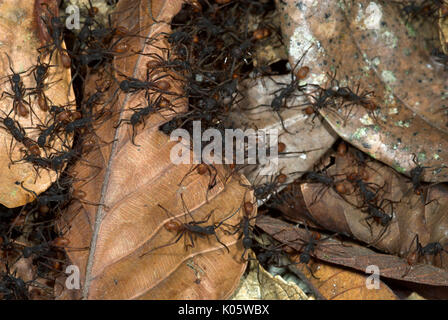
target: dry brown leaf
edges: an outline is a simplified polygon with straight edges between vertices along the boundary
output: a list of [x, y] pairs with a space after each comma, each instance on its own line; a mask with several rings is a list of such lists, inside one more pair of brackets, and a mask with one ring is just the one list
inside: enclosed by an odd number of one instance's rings
[[[78, 163], [74, 170], [80, 177], [97, 176], [92, 180], [79, 183], [77, 187], [87, 194], [86, 199], [72, 205], [61, 224], [70, 221], [70, 228], [67, 234], [72, 247], [90, 247], [89, 251], [68, 251], [71, 261], [80, 268], [82, 279], [82, 298], [87, 299], [224, 299], [230, 296], [238, 284], [246, 264], [241, 262], [242, 246], [237, 235], [224, 234], [222, 226], [216, 230], [217, 236], [229, 249], [230, 253], [212, 236], [194, 239], [194, 247], [186, 251], [184, 239], [163, 248], [158, 247], [175, 242], [176, 234], [168, 231], [164, 225], [175, 217], [181, 222], [192, 221], [183, 205], [181, 196], [195, 221], [201, 221], [210, 215], [210, 220], [201, 226], [217, 223], [227, 218], [225, 224], [236, 225], [243, 214], [241, 206], [245, 201], [254, 202], [252, 193], [242, 186], [249, 184], [244, 177], [225, 178], [223, 166], [216, 165], [216, 185], [208, 191], [212, 173], [201, 175], [195, 172], [196, 165], [175, 165], [170, 160], [170, 152], [177, 142], [170, 142], [168, 137], [159, 131], [158, 127], [169, 119], [169, 115], [152, 114], [146, 121], [146, 126], [137, 126], [135, 141], [138, 147], [131, 143], [132, 128], [126, 124], [114, 129], [117, 119], [130, 119], [129, 109], [144, 101], [143, 94], [119, 94], [111, 110], [116, 110], [116, 116], [96, 127], [96, 134], [104, 141], [115, 140], [113, 144], [104, 146], [89, 153], [83, 163]], [[170, 33], [169, 21], [180, 9], [183, 1], [129, 1], [119, 1], [115, 18], [120, 20], [120, 25], [147, 38], [158, 36], [163, 39], [163, 33]], [[140, 55], [114, 59], [114, 67], [122, 73], [137, 78], [145, 78], [147, 57]], [[145, 44], [141, 38], [129, 38], [128, 46], [136, 51], [166, 55], [166, 51]], [[186, 108], [185, 101], [172, 99], [173, 107], [178, 113]], [[156, 45], [161, 48], [167, 47], [167, 40], [160, 40]], [[171, 90], [179, 90], [180, 85], [173, 81]], [[152, 24], [150, 12], [161, 23]], [[92, 165], [100, 166], [104, 169], [97, 173]], [[104, 205], [96, 206], [88, 205], [86, 201]], [[117, 92], [116, 86], [110, 92]]]
[[345, 140], [374, 157], [391, 166], [399, 172], [407, 174], [416, 166], [413, 160], [415, 156], [421, 165], [431, 167], [432, 170], [426, 170], [422, 180], [437, 182], [448, 181], [448, 134], [445, 93], [447, 82], [447, 71], [430, 59], [430, 52], [421, 50], [425, 45], [405, 28], [392, 1], [386, 2], [361, 0], [351, 1], [320, 1], [317, 7], [314, 0], [304, 0], [299, 7], [294, 1], [286, 1], [286, 5], [281, 6], [284, 14], [283, 32], [289, 39], [289, 53], [294, 63], [308, 50], [303, 63], [311, 68], [310, 82], [327, 88], [331, 85], [327, 73], [336, 74], [340, 86], [350, 86], [354, 91], [359, 84], [359, 93], [373, 91], [374, 96], [373, 100], [380, 108], [373, 113], [360, 106], [344, 107], [340, 110], [320, 109], [321, 113], [336, 132]]
[[[299, 264], [297, 267], [300, 271], [306, 275], [309, 280], [319, 292], [321, 294], [328, 300], [397, 300], [398, 298], [388, 286], [382, 281], [379, 284], [379, 288], [368, 289], [366, 285], [366, 277], [369, 275], [364, 275], [339, 267], [320, 262], [315, 262], [313, 265], [313, 273], [315, 277], [313, 277], [307, 268], [303, 264]], [[290, 259], [294, 262], [299, 262], [299, 256], [295, 256]]]
[[[3, 45], [0, 50], [1, 82], [2, 92], [12, 93], [8, 76], [12, 75], [7, 55], [11, 58], [11, 66], [15, 73], [23, 72], [21, 77], [26, 88], [36, 87], [31, 68], [37, 64], [37, 49], [44, 45], [40, 39], [39, 28], [45, 28], [42, 24], [40, 14], [44, 7], [40, 3], [51, 3], [51, 0], [22, 1], [18, 0], [1, 1], [0, 8], [1, 15], [0, 30], [0, 41]], [[47, 189], [51, 183], [56, 180], [56, 171], [41, 169], [37, 172], [31, 163], [22, 161], [11, 164], [11, 160], [18, 161], [24, 158], [23, 145], [13, 139], [10, 133], [5, 129], [2, 120], [2, 128], [0, 132], [0, 147], [1, 151], [0, 166], [2, 170], [2, 175], [0, 193], [0, 203], [10, 208], [23, 205], [33, 200], [34, 196], [20, 186], [20, 181], [27, 188], [39, 194]], [[74, 95], [70, 87], [70, 68], [64, 68], [60, 60], [59, 54], [55, 53], [50, 64], [55, 66], [49, 69], [49, 74], [46, 83], [51, 83], [45, 93], [48, 99], [55, 105], [67, 105], [74, 102]], [[13, 106], [13, 98], [5, 94], [1, 100], [2, 118], [8, 115], [13, 118], [24, 128], [29, 128], [48, 123], [52, 116], [39, 108], [35, 94], [30, 96], [30, 100], [32, 112], [26, 117], [20, 117], [13, 112], [9, 114]], [[26, 135], [35, 141], [39, 134], [40, 130], [25, 129]], [[61, 141], [57, 141], [53, 148], [56, 150], [60, 149]], [[47, 63], [50, 61], [40, 60]], [[28, 96], [24, 99], [28, 101]], [[66, 141], [67, 146], [70, 141]]]

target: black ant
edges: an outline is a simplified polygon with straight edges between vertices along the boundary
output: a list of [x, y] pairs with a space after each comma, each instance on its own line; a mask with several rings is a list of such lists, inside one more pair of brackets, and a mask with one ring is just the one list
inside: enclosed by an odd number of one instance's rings
[[421, 196], [422, 202], [423, 202], [425, 206], [434, 201], [438, 202], [436, 198], [426, 203], [425, 202], [425, 191], [429, 186], [423, 186], [422, 181], [422, 177], [424, 173], [425, 168], [426, 169], [433, 168], [430, 166], [422, 166], [418, 163], [417, 158], [417, 157], [414, 153], [413, 156], [412, 160], [416, 166], [412, 169], [410, 171], [410, 175], [412, 187], [408, 192], [412, 189], [416, 195]]
[[[377, 239], [370, 243], [369, 246], [376, 244], [383, 236], [386, 232], [393, 218], [393, 202], [387, 199], [383, 199], [379, 204], [380, 205], [375, 205], [369, 202], [366, 207], [363, 211], [369, 215], [363, 220], [365, 220], [370, 230], [371, 236], [373, 236], [372, 226], [369, 220], [373, 220], [377, 223], [383, 227], [383, 229], [378, 236]], [[391, 213], [389, 214], [385, 212], [382, 208], [384, 201], [388, 201], [390, 205], [391, 209]]]
[[177, 58], [171, 59], [170, 53], [168, 51], [168, 57], [164, 58], [156, 53], [151, 53], [135, 52], [138, 54], [151, 57], [151, 59], [146, 63], [146, 67], [148, 71], [150, 70], [154, 72], [159, 69], [166, 70], [171, 70], [176, 72], [183, 71], [187, 71], [187, 73], [192, 73], [192, 68], [190, 62]]
[[[334, 89], [332, 88], [324, 89], [320, 87], [319, 87], [317, 91], [319, 92], [318, 96], [309, 95], [313, 98], [314, 102], [312, 102], [310, 107], [305, 108], [305, 113], [309, 115], [314, 114], [312, 121], [314, 122], [315, 117], [317, 116], [318, 112], [320, 109], [327, 108], [330, 104], [334, 104], [333, 98], [334, 98], [336, 93]], [[304, 104], [307, 105], [309, 104]]]
[[128, 93], [135, 93], [142, 90], [150, 90], [150, 89], [164, 93], [168, 93], [166, 92], [171, 86], [168, 81], [165, 80], [157, 81], [168, 75], [164, 75], [159, 78], [153, 81], [143, 81], [137, 78], [127, 77], [127, 79], [123, 80], [119, 83], [119, 87], [123, 92]]
[[263, 201], [267, 201], [270, 196], [276, 196], [279, 188], [286, 185], [287, 177], [286, 175], [280, 172], [277, 176], [272, 175], [269, 181], [256, 185], [252, 186], [248, 185], [242, 185], [254, 190], [254, 194], [257, 200]]
[[413, 253], [408, 256], [407, 261], [410, 267], [406, 271], [402, 277], [405, 277], [416, 263], [418, 263], [421, 257], [425, 257], [426, 261], [426, 256], [430, 255], [434, 256], [439, 255], [441, 266], [442, 264], [442, 252], [448, 253], [448, 252], [440, 242], [431, 242], [424, 246], [423, 247], [419, 241], [418, 233], [416, 234], [412, 241], [408, 252], [410, 251], [412, 246], [415, 241], [416, 243], [416, 249]]
[[363, 201], [361, 207], [367, 204], [374, 202], [378, 197], [379, 192], [385, 188], [386, 182], [383, 186], [379, 186], [374, 183], [365, 182], [360, 175], [355, 173], [352, 173], [347, 176], [347, 180], [354, 184], [355, 189], [359, 190], [359, 194], [360, 194]]
[[49, 71], [48, 71], [50, 67], [54, 67], [55, 66], [45, 63], [41, 63], [39, 55], [38, 59], [38, 63], [33, 72], [33, 75], [36, 83], [35, 88], [32, 89], [31, 94], [35, 94], [37, 97], [38, 105], [42, 111], [48, 111], [49, 109], [47, 98], [44, 93], [44, 89], [48, 86], [44, 83], [48, 76]]
[[[58, 174], [62, 172], [64, 165], [78, 158], [81, 162], [90, 163], [81, 157], [83, 151], [79, 148], [75, 148], [67, 151], [60, 151], [56, 153], [51, 154], [49, 158], [43, 157], [37, 155], [31, 154], [25, 154], [25, 157], [19, 160], [12, 162], [14, 163], [24, 161], [31, 163], [34, 167], [38, 175], [38, 168], [44, 168], [49, 169], [54, 171]], [[100, 170], [101, 168], [92, 164], [88, 165], [92, 167]]]
[[[10, 92], [3, 91], [2, 96], [1, 94], [0, 100], [5, 94], [13, 99], [13, 110], [22, 117], [27, 117], [30, 112], [25, 105], [31, 106], [29, 102], [25, 101], [25, 96], [27, 90], [24, 85], [22, 79], [20, 75], [28, 71], [24, 71], [19, 73], [15, 73], [12, 67], [11, 60], [8, 54], [5, 53], [8, 59], [9, 63], [9, 67], [13, 75], [8, 76], [10, 84], [13, 94], [9, 93]], [[30, 106], [30, 110], [34, 113], [31, 107]]]
[[314, 273], [308, 265], [313, 255], [315, 250], [319, 243], [335, 236], [336, 234], [328, 236], [322, 238], [320, 233], [314, 231], [312, 232], [309, 230], [307, 224], [304, 224], [307, 235], [308, 240], [304, 240], [300, 237], [292, 241], [287, 241], [294, 244], [298, 239], [303, 243], [302, 247], [298, 250], [300, 253], [299, 258], [299, 262], [293, 264], [298, 264], [302, 263], [310, 273], [315, 279], [320, 279], [314, 275]]
[[[3, 119], [3, 124], [4, 124], [6, 128], [14, 138], [17, 141], [22, 143], [28, 150], [31, 154], [35, 156], [39, 156], [40, 154], [40, 150], [38, 146], [34, 141], [27, 137], [26, 136], [25, 130], [21, 127], [19, 123], [12, 119], [12, 118], [7, 117]], [[11, 146], [10, 150], [12, 147], [12, 143], [13, 141], [11, 139]]]
[[6, 128], [14, 138], [16, 140], [19, 142], [23, 142], [26, 136], [25, 130], [21, 127], [19, 123], [9, 117], [5, 117], [3, 120], [3, 123]]
[[250, 202], [246, 202], [243, 204], [244, 214], [239, 224], [235, 226], [231, 226], [237, 229], [232, 233], [225, 232], [231, 235], [233, 235], [241, 231], [239, 238], [243, 237], [242, 243], [244, 250], [241, 256], [241, 260], [245, 261], [244, 257], [246, 252], [253, 247], [254, 243], [253, 238], [253, 232], [254, 228], [250, 225], [250, 221], [258, 216], [250, 217], [254, 209], [254, 205]]
[[68, 53], [62, 46], [64, 35], [64, 31], [65, 27], [60, 17], [57, 17], [53, 15], [47, 3], [43, 3], [50, 15], [49, 22], [47, 17], [42, 16], [41, 18], [44, 23], [46, 27], [47, 31], [45, 38], [50, 39], [54, 42], [44, 46], [38, 49], [38, 51], [44, 49], [53, 48], [46, 51], [49, 51], [50, 60], [53, 53], [56, 49], [59, 53], [61, 58], [62, 64], [65, 68], [70, 68], [71, 64], [71, 59]]
[[148, 104], [146, 107], [142, 108], [130, 109], [135, 112], [132, 115], [130, 119], [121, 119], [117, 125], [116, 124], [116, 128], [118, 128], [122, 122], [126, 122], [130, 124], [132, 127], [132, 132], [131, 141], [134, 145], [138, 146], [140, 145], [136, 145], [134, 140], [136, 135], [135, 128], [139, 123], [143, 122], [143, 129], [145, 125], [145, 117], [156, 112], [157, 112], [157, 108], [160, 104], [163, 98], [162, 95], [159, 95], [156, 100], [152, 102], [148, 100]]
[[431, 167], [424, 166], [420, 166], [416, 160], [417, 157], [414, 153], [413, 156], [412, 160], [416, 165], [410, 172], [411, 181], [415, 194], [419, 195], [422, 194], [423, 190], [422, 183], [422, 176], [424, 172], [424, 170]]
[[38, 146], [42, 148], [43, 148], [46, 146], [48, 137], [51, 137], [54, 132], [55, 132], [57, 128], [57, 124], [54, 123], [50, 125], [43, 130], [38, 137], [37, 142]]
[[[310, 115], [314, 113], [313, 121], [319, 110], [325, 108], [326, 110], [334, 112], [332, 109], [338, 109], [334, 99], [341, 98], [342, 102], [340, 106], [348, 107], [352, 105], [360, 105], [366, 109], [370, 113], [374, 112], [379, 107], [368, 98], [374, 93], [371, 91], [366, 91], [359, 94], [360, 82], [355, 91], [347, 86], [341, 87], [338, 80], [336, 80], [336, 71], [334, 75], [328, 74], [331, 84], [329, 88], [323, 88], [317, 85], [318, 96], [311, 96], [314, 101], [309, 108], [305, 109], [305, 112]], [[344, 120], [344, 126], [351, 113], [351, 108]], [[339, 117], [340, 114], [334, 113]], [[373, 113], [372, 116], [376, 119]]]
[[[87, 14], [84, 13], [83, 16], [85, 17], [83, 26], [79, 32], [75, 42], [74, 51], [76, 52], [83, 48], [83, 44], [85, 46], [93, 35], [93, 30], [96, 30], [96, 28], [92, 28], [95, 24], [101, 27], [101, 24], [96, 20], [94, 18], [98, 12], [98, 8], [93, 6], [91, 0], [88, 0], [89, 4], [86, 8]], [[104, 32], [106, 35], [112, 32]], [[110, 15], [109, 18], [110, 20]], [[99, 39], [94, 39], [97, 40]]]
[[83, 113], [91, 115], [93, 113], [93, 109], [95, 105], [99, 104], [101, 99], [104, 95], [104, 94], [103, 90], [97, 88], [96, 92], [88, 96], [86, 100], [82, 102], [81, 107]]
[[92, 125], [92, 119], [89, 117], [83, 117], [85, 118], [80, 118], [68, 123], [68, 124], [65, 125], [65, 131], [67, 134], [74, 133], [75, 130], [78, 129], [84, 128]]
[[440, 243], [441, 242], [433, 242], [429, 243], [423, 247], [420, 243], [418, 239], [418, 235], [416, 235], [415, 240], [416, 238], [417, 247], [417, 251], [420, 256], [431, 255], [441, 255], [442, 252], [448, 252], [444, 248]]
[[[205, 226], [200, 225], [207, 223], [214, 211], [213, 209], [204, 220], [198, 221], [191, 221], [187, 223], [183, 223], [179, 221], [170, 221], [164, 224], [165, 229], [171, 232], [173, 231], [177, 232], [178, 235], [175, 241], [152, 249], [140, 255], [140, 258], [154, 251], [164, 247], [171, 246], [177, 243], [181, 238], [187, 234], [190, 240], [190, 244], [185, 245], [186, 248], [190, 247], [194, 248], [194, 236], [204, 237], [205, 236], [214, 235], [219, 243], [230, 253], [230, 251], [226, 244], [222, 242], [216, 234], [216, 230], [226, 221], [231, 218], [237, 213], [238, 213], [240, 209], [239, 207], [236, 211], [224, 219], [220, 222], [216, 224]], [[168, 210], [159, 204], [158, 206], [163, 210], [164, 210], [166, 214], [171, 215]], [[183, 205], [187, 210], [188, 214], [191, 215], [182, 198]]]
[[313, 183], [319, 183], [325, 186], [319, 191], [318, 191], [311, 203], [314, 204], [322, 197], [323, 197], [326, 191], [331, 188], [338, 194], [347, 202], [350, 203], [344, 196], [348, 191], [343, 181], [335, 181], [334, 177], [330, 176], [323, 172], [318, 172], [310, 171], [305, 173], [302, 178], [303, 181]]
[[[376, 104], [370, 99], [367, 97], [373, 94], [373, 91], [366, 91], [360, 94], [359, 93], [360, 82], [358, 84], [356, 92], [352, 91], [349, 87], [339, 87], [336, 91], [336, 97], [343, 98], [343, 105], [344, 107], [348, 107], [352, 105], [359, 105], [363, 107], [370, 114], [377, 124], [379, 123], [377, 118], [374, 112], [378, 109], [378, 105]], [[352, 110], [351, 108], [344, 120], [344, 126], [346, 121], [350, 116]], [[349, 102], [345, 105], [344, 102], [345, 102]]]
[[51, 168], [51, 162], [49, 159], [34, 155], [30, 154], [27, 154], [22, 160], [30, 163], [34, 165], [32, 166], [35, 166], [36, 173], [37, 172], [37, 168], [41, 167], [42, 168]]
[[29, 284], [24, 281], [19, 277], [16, 276], [16, 270], [12, 274], [8, 265], [9, 264], [5, 264], [6, 272], [0, 272], [0, 295], [2, 295], [2, 299], [7, 300], [29, 300], [29, 295], [28, 290]]
[[[295, 70], [311, 47], [309, 47], [298, 61], [291, 72], [291, 82], [284, 87], [275, 91], [271, 93], [274, 97], [270, 105], [260, 105], [256, 107], [265, 106], [271, 106], [272, 111], [276, 112], [281, 122], [283, 129], [288, 133], [293, 134], [287, 130], [284, 124], [284, 121], [280, 113], [281, 109], [286, 108], [287, 100], [296, 95], [294, 93], [296, 90], [303, 91], [307, 85], [302, 85], [298, 84], [303, 80], [298, 78]], [[285, 84], [283, 83], [278, 83], [274, 81], [277, 84]]]

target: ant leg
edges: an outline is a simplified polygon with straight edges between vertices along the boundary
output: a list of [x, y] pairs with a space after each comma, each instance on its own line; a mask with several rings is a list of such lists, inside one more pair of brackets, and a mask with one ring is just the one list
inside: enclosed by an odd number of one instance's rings
[[244, 250], [241, 256], [241, 261], [244, 262], [248, 262], [250, 260], [248, 256], [248, 258], [244, 258], [245, 253], [246, 255], [247, 249], [248, 248], [244, 248]]
[[378, 236], [373, 242], [369, 243], [367, 247], [373, 246], [379, 242], [388, 229], [389, 228], [389, 224], [387, 224], [387, 225], [383, 227], [383, 229]]
[[413, 268], [413, 266], [409, 264], [406, 268], [405, 273], [400, 277], [402, 278], [406, 277], [410, 272]]
[[136, 134], [135, 129], [135, 125], [132, 125], [132, 133], [131, 140], [132, 144], [133, 144], [138, 147], [142, 146], [141, 145], [137, 145], [135, 142], [135, 138]]
[[[214, 211], [215, 210], [211, 210], [209, 214], [207, 216], [205, 220], [198, 221], [194, 221], [193, 224], [196, 225], [207, 223], [209, 220]], [[192, 216], [191, 213], [188, 210], [188, 212], [192, 218]]]
[[141, 258], [146, 255], [156, 250], [173, 245], [177, 243], [182, 237], [185, 234], [186, 230], [182, 230], [176, 240], [172, 243], [168, 243], [164, 245], [154, 248], [140, 255], [139, 258]]
[[187, 232], [190, 240], [190, 244], [186, 244], [186, 243], [184, 244], [185, 250], [188, 250], [188, 247], [194, 248], [194, 241], [193, 234], [191, 232]]
[[316, 276], [315, 275], [311, 268], [307, 265], [309, 264], [304, 264], [307, 270], [309, 271], [313, 278], [317, 279], [315, 280], [320, 280], [320, 278]]
[[116, 129], [120, 126], [122, 122], [129, 123], [130, 123], [129, 119], [121, 119], [116, 126], [113, 127]]
[[364, 219], [364, 220], [368, 226], [370, 231], [371, 237], [373, 237], [373, 235], [372, 224], [368, 221], [371, 219], [373, 219], [373, 217], [369, 216]]
[[228, 247], [219, 239], [216, 233], [216, 230], [215, 233], [214, 232], [216, 238], [219, 243], [225, 247], [228, 252], [229, 254], [230, 252], [230, 251]]
[[179, 184], [177, 185], [180, 186], [181, 186], [185, 178], [191, 173], [199, 166], [197, 165], [195, 166], [194, 167], [189, 169], [189, 170], [184, 176], [181, 180]]
[[292, 135], [295, 134], [286, 129], [285, 124], [284, 126], [284, 121], [280, 113], [280, 111], [276, 111], [279, 118], [281, 122], [282, 127], [285, 131], [286, 132]]
[[318, 202], [319, 199], [323, 197], [325, 193], [328, 189], [329, 188], [328, 186], [324, 186], [322, 189], [317, 192], [316, 196], [312, 201], [310, 204], [310, 206], [312, 206]]

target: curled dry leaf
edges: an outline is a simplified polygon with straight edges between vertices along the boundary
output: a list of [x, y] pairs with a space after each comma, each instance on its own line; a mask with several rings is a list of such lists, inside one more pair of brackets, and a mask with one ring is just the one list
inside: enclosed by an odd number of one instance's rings
[[[413, 266], [411, 270], [407, 260], [393, 255], [379, 253], [355, 243], [346, 241], [342, 242], [333, 238], [330, 238], [317, 244], [312, 253], [312, 257], [322, 261], [354, 269], [364, 273], [368, 265], [374, 265], [378, 267], [380, 272], [381, 277], [410, 281], [417, 283], [438, 286], [447, 286], [448, 282], [448, 271], [426, 264], [418, 264]], [[280, 220], [265, 216], [262, 216], [257, 219], [257, 226], [259, 227], [279, 241], [300, 252], [302, 252], [304, 245], [309, 239], [310, 235], [305, 229], [298, 228], [290, 224]], [[310, 263], [309, 268], [314, 271], [314, 266]]]
[[275, 198], [269, 204], [270, 207], [277, 209], [282, 212], [282, 216], [287, 219], [294, 222], [299, 222], [308, 221], [308, 224], [313, 227], [319, 227], [312, 221], [312, 217], [307, 209], [305, 201], [304, 201], [301, 189], [301, 186], [303, 182], [299, 179], [287, 185], [284, 190], [277, 194]]
[[[186, 110], [186, 100], [164, 96], [173, 106], [166, 112], [154, 113], [146, 119], [146, 126], [135, 126], [135, 146], [132, 142], [132, 126], [126, 124], [116, 127], [118, 119], [130, 119], [130, 109], [145, 102], [144, 93], [124, 94], [118, 91], [116, 82], [105, 99], [116, 102], [110, 106], [112, 119], [99, 124], [95, 133], [104, 141], [115, 141], [93, 149], [74, 169], [78, 177], [95, 177], [75, 184], [75, 189], [85, 191], [86, 197], [79, 202], [73, 203], [60, 223], [63, 227], [69, 221], [69, 230], [66, 235], [72, 247], [91, 247], [88, 251], [68, 251], [69, 258], [81, 269], [83, 299], [225, 299], [233, 293], [245, 268], [245, 264], [241, 260], [243, 248], [237, 234], [226, 233], [227, 225], [237, 225], [243, 213], [241, 207], [245, 201], [254, 202], [252, 192], [243, 186], [249, 184], [244, 177], [226, 177], [223, 166], [215, 165], [205, 174], [198, 174], [197, 165], [175, 165], [170, 158], [173, 148], [178, 145], [157, 129], [175, 113]], [[119, 1], [113, 20], [140, 37], [129, 37], [128, 46], [135, 52], [151, 53], [166, 57], [168, 45], [163, 34], [170, 33], [169, 21], [180, 9], [183, 1], [125, 1]], [[151, 57], [137, 54], [114, 59], [114, 68], [121, 73], [136, 78], [144, 79], [146, 75], [146, 65]], [[169, 230], [173, 223], [185, 223], [193, 220], [197, 222], [208, 219], [199, 226], [208, 226], [224, 222], [215, 231], [219, 240], [213, 235], [201, 237], [193, 235], [192, 239], [186, 233], [182, 239], [174, 232]], [[170, 91], [181, 93], [179, 81], [172, 80]], [[185, 249], [192, 240], [195, 247]], [[159, 22], [154, 24], [151, 16]]]
[[[335, 156], [335, 164], [328, 168], [327, 174], [335, 180], [335, 185], [344, 185], [345, 194], [336, 193], [338, 188], [309, 183], [293, 184], [294, 188], [286, 191], [279, 197], [286, 203], [277, 207], [288, 214], [295, 221], [304, 221], [313, 226], [318, 226], [360, 240], [385, 252], [391, 253], [404, 258], [406, 270], [394, 275], [399, 279], [413, 281], [426, 281], [434, 274], [438, 275], [431, 281], [432, 285], [440, 285], [446, 281], [442, 275], [447, 272], [424, 263], [431, 263], [436, 266], [446, 268], [448, 261], [448, 255], [443, 252], [439, 255], [428, 255], [424, 256], [416, 255], [416, 234], [423, 247], [430, 243], [446, 244], [446, 211], [448, 190], [444, 184], [429, 185], [424, 188], [422, 194], [416, 194], [409, 179], [398, 174], [392, 169], [376, 161], [369, 161], [361, 165], [357, 162], [356, 151], [352, 148], [343, 156]], [[377, 203], [381, 205], [381, 211], [393, 218], [390, 222], [383, 227], [378, 219], [370, 218], [363, 201], [359, 187], [356, 183], [350, 182], [346, 178], [355, 173], [364, 177], [363, 181], [368, 190], [377, 193]], [[291, 208], [295, 208], [305, 206], [302, 210], [293, 212]], [[406, 259], [410, 259], [410, 264], [406, 263]]]
[[[393, 253], [405, 257], [416, 249], [416, 234], [423, 245], [433, 242], [438, 242], [442, 244], [446, 243], [447, 218], [446, 211], [448, 190], [445, 184], [430, 185], [425, 187], [422, 194], [415, 194], [410, 180], [396, 173], [390, 168], [375, 161], [368, 162], [360, 169], [357, 165], [352, 148], [344, 157], [336, 157], [335, 165], [329, 168], [328, 174], [345, 185], [347, 189], [346, 195], [339, 194], [332, 188], [328, 188], [318, 184], [303, 184], [301, 190], [307, 208], [313, 221], [329, 230], [346, 234], [371, 245], [383, 251]], [[356, 183], [350, 183], [346, 177], [361, 170], [367, 178], [363, 179], [364, 183], [369, 183], [368, 187], [377, 192], [377, 201], [381, 206], [381, 211], [394, 218], [384, 226], [371, 218], [367, 219], [369, 215], [366, 211], [359, 188], [355, 189]], [[448, 255], [442, 255], [443, 259], [442, 265], [448, 265]], [[327, 208], [332, 208], [330, 213]]]
[[342, 138], [374, 157], [389, 165], [399, 172], [409, 175], [415, 165], [413, 158], [417, 159], [420, 165], [430, 167], [423, 176], [423, 180], [437, 182], [448, 181], [448, 119], [446, 115], [446, 101], [447, 69], [442, 67], [430, 58], [430, 50], [425, 51], [424, 39], [416, 38], [405, 26], [393, 1], [370, 1], [364, 0], [348, 1], [322, 1], [316, 6], [314, 0], [305, 0], [298, 7], [294, 1], [287, 1], [281, 6], [284, 14], [283, 32], [289, 39], [289, 51], [292, 62], [297, 61], [309, 47], [304, 63], [311, 66], [309, 82], [327, 88], [338, 84], [330, 79], [339, 81], [339, 86], [347, 86], [360, 95], [370, 92], [369, 99], [377, 108], [373, 111], [356, 104], [335, 108], [323, 108], [319, 110], [326, 120]]
[[[47, 44], [42, 41], [42, 30], [46, 28], [40, 17], [41, 12], [46, 8], [42, 3], [50, 4], [54, 1], [37, 0], [33, 1], [8, 0], [1, 2], [0, 7], [1, 16], [0, 29], [0, 41], [2, 45], [0, 51], [0, 61], [1, 69], [0, 78], [1, 92], [0, 107], [2, 111], [1, 118], [8, 116], [16, 120], [19, 125], [25, 130], [26, 136], [35, 141], [39, 134], [39, 130], [34, 130], [29, 128], [47, 124], [51, 119], [51, 115], [39, 108], [36, 95], [27, 95], [25, 97], [25, 107], [28, 111], [28, 115], [24, 117], [19, 115], [12, 111], [14, 98], [10, 80], [13, 72], [20, 75], [25, 88], [35, 88], [35, 81], [33, 74], [33, 69], [37, 62], [37, 49]], [[56, 172], [52, 170], [41, 169], [37, 172], [32, 164], [23, 160], [25, 146], [13, 138], [1, 120], [0, 138], [2, 178], [0, 192], [0, 203], [10, 208], [23, 205], [33, 200], [34, 196], [19, 185], [21, 181], [26, 188], [39, 194], [47, 189], [51, 183], [55, 181], [57, 176]], [[46, 97], [55, 105], [68, 105], [74, 101], [74, 95], [70, 87], [70, 68], [63, 67], [59, 54], [55, 53], [50, 63], [48, 56], [41, 58], [41, 62], [51, 64], [46, 82], [49, 86], [45, 91]], [[61, 150], [62, 141], [56, 140], [52, 150]], [[42, 149], [41, 154], [51, 151]], [[71, 144], [68, 139], [66, 145]]]

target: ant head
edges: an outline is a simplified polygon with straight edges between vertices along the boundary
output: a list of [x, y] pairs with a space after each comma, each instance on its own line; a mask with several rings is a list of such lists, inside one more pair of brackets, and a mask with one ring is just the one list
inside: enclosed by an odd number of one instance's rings
[[21, 79], [20, 75], [18, 74], [14, 74], [14, 76], [13, 74], [11, 78], [12, 82], [14, 82], [16, 84], [20, 83]]
[[252, 248], [253, 244], [253, 242], [251, 238], [249, 237], [244, 237], [243, 240], [243, 247], [246, 249], [248, 249]]
[[128, 82], [128, 80], [124, 80], [120, 82], [119, 86], [122, 91], [126, 92], [130, 90], [129, 80]]
[[308, 253], [304, 252], [300, 254], [299, 259], [300, 263], [306, 264], [310, 261], [311, 257]]
[[385, 214], [381, 217], [381, 221], [380, 221], [382, 226], [387, 226], [391, 220], [392, 219], [389, 215]]
[[46, 73], [49, 66], [50, 65], [44, 64], [39, 64], [36, 68], [36, 73], [38, 77], [43, 77]]
[[14, 120], [11, 118], [7, 117], [3, 119], [4, 125], [7, 127], [11, 127], [15, 125]]

